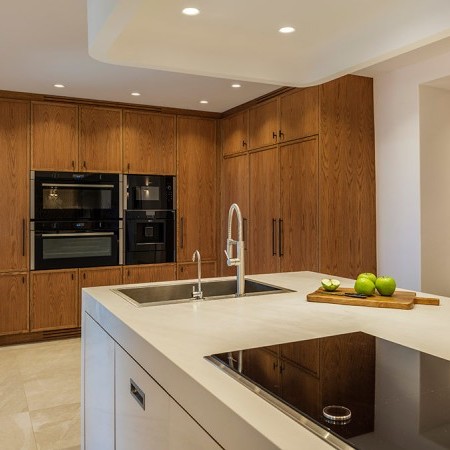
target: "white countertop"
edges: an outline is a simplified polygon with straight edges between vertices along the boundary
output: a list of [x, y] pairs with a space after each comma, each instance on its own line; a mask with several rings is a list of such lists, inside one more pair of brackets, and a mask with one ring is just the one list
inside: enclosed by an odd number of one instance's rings
[[[303, 448], [312, 449], [330, 448], [330, 446], [207, 361], [203, 357], [207, 355], [245, 348], [262, 346], [356, 331], [362, 331], [445, 359], [450, 360], [450, 299], [441, 298], [441, 307], [417, 305], [411, 310], [384, 309], [306, 302], [306, 295], [317, 289], [324, 275], [310, 272], [297, 272], [261, 275], [253, 275], [246, 277], [297, 291], [289, 293], [145, 307], [136, 307], [106, 287], [83, 289], [83, 307], [134, 359], [226, 449], [272, 448], [293, 449]], [[353, 281], [340, 278], [343, 287], [353, 287]]]

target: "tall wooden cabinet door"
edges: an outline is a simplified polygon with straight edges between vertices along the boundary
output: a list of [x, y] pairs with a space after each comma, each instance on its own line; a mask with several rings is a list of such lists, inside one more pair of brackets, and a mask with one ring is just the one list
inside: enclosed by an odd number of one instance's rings
[[123, 142], [124, 162], [123, 171], [128, 173], [139, 174], [175, 175], [176, 171], [176, 139], [175, 116], [151, 113], [131, 111], [123, 111]]
[[192, 261], [192, 254], [197, 248], [200, 252], [203, 260], [216, 260], [216, 209], [217, 199], [216, 176], [216, 120], [191, 117], [178, 117], [178, 174], [177, 183], [178, 205], [178, 237], [177, 241], [178, 251], [177, 258], [178, 262]]
[[276, 98], [260, 104], [249, 109], [249, 149], [254, 149], [273, 145], [278, 142], [278, 99]]
[[246, 110], [227, 117], [221, 120], [222, 134], [222, 143], [223, 155], [230, 155], [246, 151], [248, 146], [248, 111]]
[[[219, 259], [222, 272], [222, 276], [230, 275], [236, 275], [236, 267], [228, 267], [226, 263], [226, 258], [223, 251], [226, 247], [226, 241], [228, 233], [228, 215], [230, 206], [235, 203], [239, 206], [243, 219], [243, 230], [245, 246], [245, 266], [247, 274], [249, 269], [248, 236], [249, 200], [249, 155], [246, 154], [235, 157], [222, 159], [221, 196], [221, 238], [220, 242], [222, 246], [219, 250]], [[232, 238], [237, 240], [238, 236], [237, 218], [234, 214], [233, 219]], [[234, 248], [234, 256], [236, 256], [236, 249]]]
[[80, 108], [80, 137], [79, 160], [79, 167], [81, 171], [98, 172], [107, 172], [120, 173], [122, 169], [122, 114], [120, 109], [101, 108], [82, 106]]
[[28, 293], [28, 273], [6, 273], [0, 274], [0, 335], [13, 334], [27, 332], [29, 328]]
[[32, 103], [32, 170], [39, 170], [72, 171], [78, 170], [78, 106], [69, 104]]
[[29, 175], [28, 155], [29, 135], [29, 104], [22, 102], [1, 100], [0, 105], [0, 208], [1, 212], [0, 217], [0, 271], [24, 270], [28, 269], [28, 233], [29, 211], [28, 203]]
[[299, 89], [288, 93], [280, 97], [280, 121], [279, 140], [283, 142], [319, 134], [319, 105], [318, 86], [308, 87], [309, 88]]
[[171, 281], [176, 280], [176, 264], [153, 264], [149, 265], [124, 266], [123, 271], [123, 281], [125, 284], [138, 283], [146, 283], [164, 281]]
[[279, 247], [278, 230], [279, 208], [279, 184], [278, 148], [274, 148], [250, 154], [250, 210], [248, 243], [250, 256], [250, 274], [279, 272]]
[[319, 234], [318, 219], [318, 138], [291, 144], [287, 144], [280, 147], [280, 178], [281, 194], [280, 198], [281, 214], [281, 221], [278, 225], [279, 229], [281, 249], [280, 271], [298, 271], [303, 270], [318, 271]]
[[350, 75], [324, 84], [320, 86], [320, 120], [319, 189], [320, 257], [320, 272], [351, 278], [356, 278], [360, 272], [376, 272], [376, 240], [375, 163], [373, 102], [372, 79]]
[[66, 270], [31, 272], [31, 331], [57, 329], [77, 327], [79, 322], [78, 269], [70, 269]]

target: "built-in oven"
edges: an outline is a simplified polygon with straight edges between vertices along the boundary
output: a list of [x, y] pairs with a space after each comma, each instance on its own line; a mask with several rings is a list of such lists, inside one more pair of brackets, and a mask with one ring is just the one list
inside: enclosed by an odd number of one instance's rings
[[31, 270], [38, 270], [83, 267], [108, 266], [123, 264], [123, 252], [121, 243], [123, 231], [121, 219], [111, 221], [33, 221], [30, 226], [31, 262]]
[[124, 175], [124, 185], [126, 186], [125, 195], [126, 210], [172, 210], [176, 209], [174, 202], [176, 198], [175, 191], [176, 185], [174, 176], [154, 175]]
[[145, 264], [171, 262], [175, 262], [175, 234], [176, 214], [175, 210], [137, 210], [135, 211], [125, 211], [125, 264]]
[[122, 175], [116, 174], [90, 173], [44, 172], [31, 172], [31, 220], [38, 220], [56, 221], [67, 220], [115, 220], [122, 217]]

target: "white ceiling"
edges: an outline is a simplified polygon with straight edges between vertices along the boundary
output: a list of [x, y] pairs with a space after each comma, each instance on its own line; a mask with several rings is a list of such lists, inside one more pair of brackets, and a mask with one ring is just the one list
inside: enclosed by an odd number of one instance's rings
[[[211, 0], [196, 0], [194, 4], [184, 0], [95, 0], [96, 18], [90, 25], [90, 52], [107, 63], [90, 58], [88, 50], [87, 0], [0, 0], [0, 90], [17, 91], [221, 112], [278, 88], [283, 84], [303, 85], [347, 73], [448, 35], [447, 20], [450, 15], [450, 0], [339, 0], [316, 0], [312, 2], [297, 0], [229, 0], [222, 2]], [[184, 6], [198, 6], [203, 12], [195, 18], [183, 16], [179, 13]], [[293, 35], [279, 35], [277, 27], [290, 23], [298, 29]], [[231, 82], [245, 79], [240, 89], [231, 88]], [[54, 83], [64, 83], [65, 89], [53, 88]], [[133, 90], [141, 93], [141, 97], [131, 97]], [[210, 102], [206, 105], [199, 104], [202, 98]], [[157, 10], [147, 11], [152, 5]]]

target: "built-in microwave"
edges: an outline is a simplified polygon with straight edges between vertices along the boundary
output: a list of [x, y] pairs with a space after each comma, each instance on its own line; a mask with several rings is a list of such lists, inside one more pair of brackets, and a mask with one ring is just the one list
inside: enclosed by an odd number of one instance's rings
[[175, 192], [176, 184], [174, 176], [157, 175], [124, 175], [124, 185], [126, 186], [124, 202], [127, 210], [176, 210], [175, 204], [176, 194]]
[[65, 220], [116, 220], [123, 217], [122, 194], [122, 175], [116, 174], [90, 173], [44, 172], [31, 172], [31, 209], [30, 214], [32, 220], [60, 221]]

